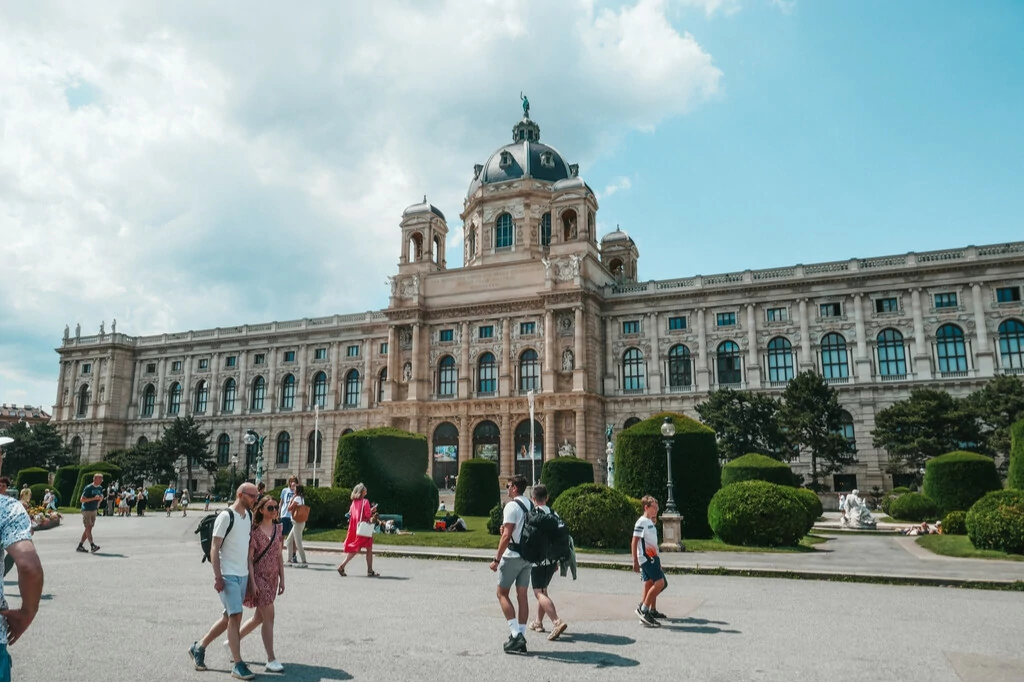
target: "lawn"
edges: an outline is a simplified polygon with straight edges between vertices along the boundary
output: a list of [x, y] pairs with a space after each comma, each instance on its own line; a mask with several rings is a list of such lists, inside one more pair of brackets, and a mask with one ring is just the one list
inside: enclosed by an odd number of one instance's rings
[[970, 541], [969, 537], [965, 535], [929, 535], [917, 537], [916, 541], [918, 545], [936, 554], [964, 558], [994, 559], [1016, 561], [1024, 561], [1024, 555], [1010, 554], [1002, 551], [990, 550], [980, 550], [975, 548]]
[[[451, 548], [497, 549], [499, 536], [489, 534], [486, 529], [487, 517], [463, 516], [469, 531], [456, 532], [418, 531], [411, 535], [375, 535], [373, 543], [377, 546], [415, 546]], [[711, 539], [694, 539], [685, 541], [687, 550], [696, 552], [719, 551], [750, 552], [814, 552], [813, 546], [828, 541], [826, 537], [809, 535], [802, 540], [799, 546], [783, 548], [762, 548], [735, 546]], [[335, 529], [331, 530], [312, 530], [304, 533], [304, 541], [317, 542], [343, 542], [347, 534], [347, 529]], [[618, 554], [628, 555], [630, 549], [576, 548], [579, 554], [595, 553]]]

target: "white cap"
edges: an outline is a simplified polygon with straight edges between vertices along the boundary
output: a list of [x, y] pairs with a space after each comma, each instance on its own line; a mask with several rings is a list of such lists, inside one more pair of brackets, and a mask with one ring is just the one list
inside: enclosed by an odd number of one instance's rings
[[14, 442], [13, 438], [5, 436], [0, 436], [0, 448]]

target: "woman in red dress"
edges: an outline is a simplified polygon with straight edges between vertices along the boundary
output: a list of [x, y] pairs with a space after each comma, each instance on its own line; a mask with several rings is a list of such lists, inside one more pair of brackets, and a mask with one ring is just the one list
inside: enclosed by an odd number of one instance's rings
[[253, 525], [250, 537], [255, 588], [255, 593], [247, 593], [243, 602], [246, 607], [255, 608], [256, 612], [241, 628], [239, 638], [243, 638], [257, 628], [261, 626], [261, 633], [267, 656], [266, 670], [272, 672], [282, 672], [284, 667], [276, 658], [274, 651], [273, 634], [275, 615], [275, 598], [285, 591], [284, 566], [282, 556], [283, 538], [278, 520], [279, 502], [265, 495], [257, 503], [253, 510]]
[[368, 537], [360, 536], [356, 533], [360, 522], [370, 522], [377, 505], [371, 505], [367, 499], [367, 490], [363, 483], [359, 483], [353, 488], [351, 496], [352, 501], [349, 512], [349, 527], [344, 545], [344, 549], [348, 554], [345, 559], [336, 569], [341, 576], [346, 576], [345, 567], [362, 549], [366, 550], [367, 573], [368, 577], [377, 577], [381, 575], [373, 570], [372, 535]]

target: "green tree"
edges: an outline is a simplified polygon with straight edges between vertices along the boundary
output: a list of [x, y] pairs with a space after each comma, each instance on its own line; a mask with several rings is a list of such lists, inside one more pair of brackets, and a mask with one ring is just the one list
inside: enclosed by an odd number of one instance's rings
[[22, 422], [13, 424], [3, 432], [11, 438], [15, 441], [4, 448], [4, 459], [2, 473], [12, 477], [19, 471], [28, 467], [41, 467], [54, 472], [58, 467], [72, 463], [73, 459], [69, 449], [64, 445], [63, 440], [56, 428], [46, 422], [32, 425]]
[[166, 428], [161, 439], [162, 447], [172, 463], [183, 458], [187, 474], [187, 482], [191, 482], [193, 467], [200, 467], [213, 474], [218, 468], [216, 460], [210, 449], [210, 445], [212, 432], [204, 432], [191, 415], [184, 418], [179, 417], [170, 425]]
[[987, 382], [985, 386], [971, 394], [966, 400], [966, 406], [979, 422], [980, 435], [986, 448], [991, 454], [1003, 456], [1005, 465], [1010, 449], [1010, 426], [1019, 420], [1024, 419], [1024, 384], [1018, 376], [1006, 375], [997, 375]]
[[169, 453], [163, 446], [163, 442], [158, 440], [154, 442], [139, 444], [126, 449], [119, 449], [111, 451], [104, 456], [104, 461], [115, 464], [121, 468], [124, 482], [135, 484], [146, 480], [161, 483], [173, 480], [175, 476], [175, 456]]
[[233, 496], [232, 485], [238, 483], [234, 478], [231, 469], [226, 467], [219, 467], [214, 475], [214, 482], [211, 494], [218, 496], [223, 500], [228, 500]]
[[820, 477], [840, 470], [852, 460], [855, 449], [842, 432], [843, 410], [838, 399], [838, 392], [826, 382], [822, 376], [812, 371], [806, 371], [800, 373], [789, 382], [782, 395], [782, 407], [779, 414], [780, 422], [795, 450], [808, 453], [811, 459], [811, 489], [817, 491], [821, 489]]
[[955, 399], [944, 391], [924, 388], [912, 389], [910, 398], [897, 402], [875, 414], [875, 428], [872, 432], [873, 443], [876, 448], [883, 448], [889, 453], [889, 472], [893, 474], [908, 471], [917, 473], [928, 459], [969, 446], [975, 448], [982, 440], [974, 412], [964, 400]]
[[772, 396], [724, 388], [710, 393], [704, 402], [697, 404], [695, 408], [702, 422], [715, 431], [720, 455], [729, 461], [749, 453], [759, 453], [781, 461], [791, 455], [787, 448], [787, 438], [779, 423], [780, 401]]

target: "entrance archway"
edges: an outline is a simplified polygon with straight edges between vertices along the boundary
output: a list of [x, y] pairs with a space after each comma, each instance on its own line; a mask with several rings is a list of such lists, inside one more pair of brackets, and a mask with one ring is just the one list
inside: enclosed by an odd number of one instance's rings
[[534, 475], [540, 479], [543, 462], [543, 430], [539, 422], [534, 421], [534, 446], [533, 459], [536, 463], [532, 462], [529, 454], [530, 446], [530, 420], [524, 420], [519, 423], [514, 432], [515, 458], [515, 472], [526, 477], [527, 481], [535, 484]]
[[436, 485], [440, 488], [446, 486], [446, 477], [453, 478], [458, 474], [458, 445], [459, 435], [458, 430], [451, 422], [443, 422], [436, 427], [433, 433], [433, 478]]
[[486, 459], [494, 462], [500, 466], [500, 430], [494, 422], [486, 420], [475, 426], [473, 433], [473, 457]]

